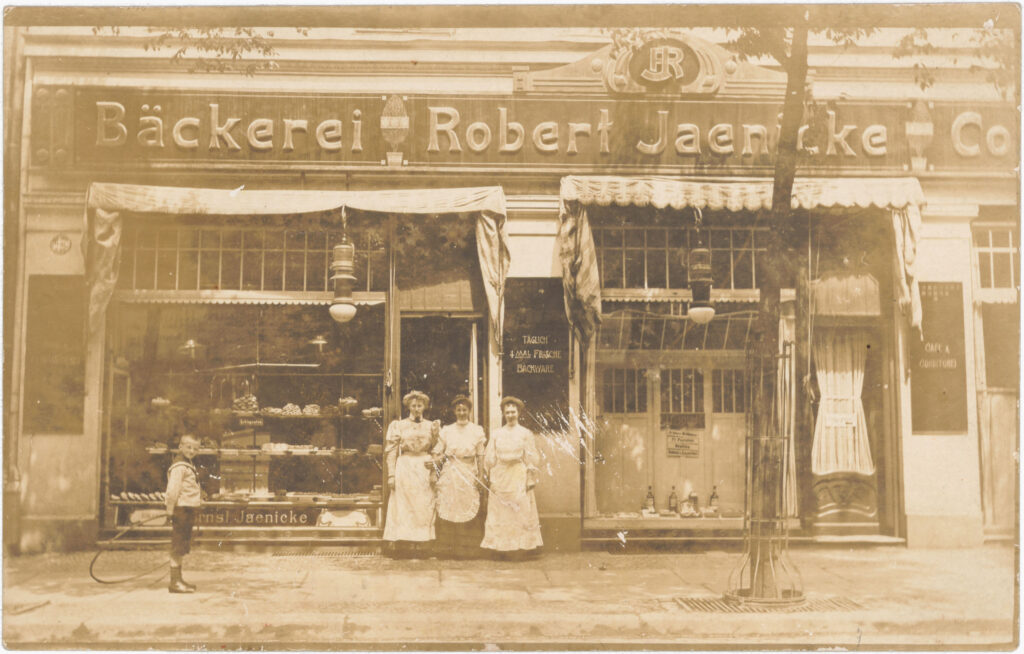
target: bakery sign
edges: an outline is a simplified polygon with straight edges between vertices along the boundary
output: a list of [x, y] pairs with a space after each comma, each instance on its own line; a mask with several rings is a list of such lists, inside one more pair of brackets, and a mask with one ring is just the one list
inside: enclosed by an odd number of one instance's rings
[[[241, 162], [343, 169], [441, 167], [484, 170], [549, 167], [575, 171], [591, 169], [644, 170], [661, 167], [716, 172], [770, 171], [778, 135], [781, 106], [777, 101], [735, 100], [713, 95], [677, 95], [592, 97], [335, 95], [325, 94], [208, 93], [85, 87], [41, 87], [34, 92], [31, 135], [33, 167], [85, 166], [137, 168], [139, 163], [154, 165]], [[838, 103], [824, 106], [800, 128], [801, 165], [811, 169], [857, 169], [877, 172], [988, 167], [1011, 170], [1016, 160], [1016, 120], [1011, 107], [934, 104], [923, 112], [906, 103]], [[637, 75], [652, 84], [682, 82], [700, 85], [700, 77], [687, 72], [685, 51], [681, 57], [670, 45], [656, 43], [637, 55], [647, 57]]]

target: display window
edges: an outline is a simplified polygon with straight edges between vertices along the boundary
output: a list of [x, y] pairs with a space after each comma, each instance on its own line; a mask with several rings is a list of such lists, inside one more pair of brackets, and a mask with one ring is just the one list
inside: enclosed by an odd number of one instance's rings
[[157, 499], [164, 486], [163, 475], [183, 433], [199, 436], [201, 449], [196, 461], [209, 499], [222, 501], [279, 498], [338, 500], [370, 500], [380, 493], [384, 347], [384, 305], [362, 307], [350, 323], [335, 324], [322, 306], [153, 304], [123, 302], [116, 306], [113, 317], [111, 394], [108, 484], [113, 500]]

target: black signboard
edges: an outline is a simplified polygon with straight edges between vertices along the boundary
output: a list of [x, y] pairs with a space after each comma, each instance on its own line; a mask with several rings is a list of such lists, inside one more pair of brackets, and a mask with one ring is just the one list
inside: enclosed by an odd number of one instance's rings
[[83, 276], [59, 275], [32, 275], [29, 280], [26, 332], [25, 367], [24, 431], [29, 432], [58, 433], [82, 433], [84, 414], [84, 379], [85, 357], [84, 331], [85, 319], [85, 285]]
[[504, 394], [520, 398], [526, 405], [526, 414], [522, 419], [522, 424], [538, 433], [566, 430], [566, 416], [568, 408], [569, 327], [564, 310], [561, 278], [518, 278], [508, 280], [505, 298], [503, 384]]
[[963, 297], [962, 284], [957, 282], [923, 282], [920, 287], [923, 314], [922, 325], [922, 339], [912, 337], [910, 346], [912, 425], [914, 433], [967, 433], [967, 397]]

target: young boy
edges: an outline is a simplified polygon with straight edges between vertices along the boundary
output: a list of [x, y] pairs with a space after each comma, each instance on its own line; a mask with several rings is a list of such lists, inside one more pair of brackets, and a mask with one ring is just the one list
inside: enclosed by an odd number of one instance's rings
[[179, 453], [175, 458], [168, 470], [168, 482], [166, 494], [166, 510], [172, 526], [172, 533], [170, 557], [170, 575], [169, 593], [193, 593], [196, 589], [195, 585], [187, 583], [182, 579], [181, 566], [183, 556], [190, 551], [193, 526], [201, 503], [201, 490], [197, 472], [192, 461], [200, 446], [199, 440], [191, 434], [185, 434], [180, 438]]

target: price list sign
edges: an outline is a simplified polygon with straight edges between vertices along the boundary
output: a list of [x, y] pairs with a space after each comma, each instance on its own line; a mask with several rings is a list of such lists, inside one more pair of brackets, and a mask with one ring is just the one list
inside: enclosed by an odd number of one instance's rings
[[921, 282], [920, 287], [922, 306], [922, 338], [911, 337], [910, 349], [912, 422], [914, 433], [967, 433], [967, 400], [963, 292], [961, 283], [949, 283]]
[[526, 415], [522, 421], [524, 425], [538, 433], [566, 428], [564, 418], [568, 411], [569, 327], [564, 311], [561, 279], [510, 279], [507, 287], [504, 338], [503, 384], [504, 394], [518, 397], [526, 403]]

